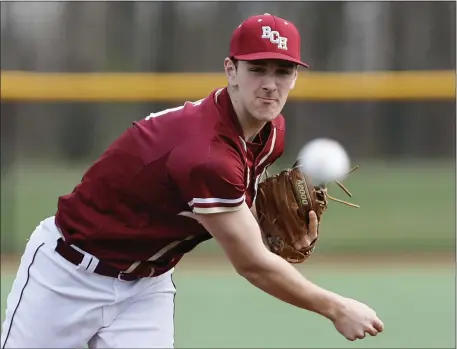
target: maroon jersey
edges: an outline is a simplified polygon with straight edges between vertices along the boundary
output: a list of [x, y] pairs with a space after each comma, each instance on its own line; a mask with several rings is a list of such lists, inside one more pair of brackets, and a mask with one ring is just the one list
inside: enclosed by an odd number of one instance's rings
[[85, 173], [81, 181], [70, 194], [59, 198], [56, 222], [67, 242], [75, 245], [122, 271], [143, 275], [153, 267], [161, 266], [165, 270], [172, 268], [184, 254], [203, 241], [210, 239], [211, 235], [195, 220], [179, 214], [186, 211], [206, 214], [237, 210], [245, 201], [250, 208], [255, 198], [258, 181], [265, 169], [282, 154], [284, 146], [284, 118], [280, 116], [266, 126], [252, 143], [243, 141], [243, 133], [225, 88], [214, 91], [205, 99], [153, 114], [134, 124], [118, 138]]

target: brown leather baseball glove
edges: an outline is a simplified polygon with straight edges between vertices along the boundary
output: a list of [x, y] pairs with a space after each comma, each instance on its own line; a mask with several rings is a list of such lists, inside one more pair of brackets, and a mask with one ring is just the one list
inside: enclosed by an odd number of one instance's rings
[[[267, 244], [272, 252], [280, 256], [290, 263], [301, 263], [310, 257], [314, 251], [318, 237], [307, 248], [300, 250], [294, 249], [294, 243], [301, 240], [308, 233], [309, 211], [314, 210], [320, 223], [323, 214], [327, 209], [329, 199], [354, 207], [360, 206], [331, 197], [328, 193], [326, 185], [314, 186], [310, 179], [302, 173], [299, 167], [295, 164], [293, 168], [285, 170], [271, 177], [267, 175], [266, 179], [259, 183], [255, 204], [260, 227], [265, 235]], [[335, 181], [346, 194], [351, 197], [351, 194], [339, 181]], [[358, 168], [356, 165], [349, 173]]]

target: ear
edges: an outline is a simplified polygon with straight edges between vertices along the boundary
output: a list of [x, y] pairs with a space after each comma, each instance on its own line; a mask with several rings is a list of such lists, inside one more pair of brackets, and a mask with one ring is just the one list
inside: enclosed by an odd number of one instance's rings
[[224, 70], [226, 74], [228, 81], [229, 85], [234, 86], [236, 86], [237, 85], [236, 80], [236, 69], [235, 65], [231, 59], [227, 57], [224, 61]]

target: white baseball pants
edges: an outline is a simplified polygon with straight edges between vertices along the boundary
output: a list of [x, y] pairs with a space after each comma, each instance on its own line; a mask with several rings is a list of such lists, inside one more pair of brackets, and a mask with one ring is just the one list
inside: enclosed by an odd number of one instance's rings
[[17, 274], [7, 301], [6, 317], [2, 327], [1, 348], [81, 348], [85, 347], [94, 348], [174, 348], [174, 299], [176, 290], [172, 280], [172, 270], [155, 278], [144, 278], [137, 281], [125, 281], [92, 273], [94, 262], [86, 271], [91, 255], [87, 254], [87, 258], [78, 266], [73, 265], [54, 251], [57, 240], [61, 235], [54, 222], [54, 216], [44, 221], [36, 228], [26, 246]]

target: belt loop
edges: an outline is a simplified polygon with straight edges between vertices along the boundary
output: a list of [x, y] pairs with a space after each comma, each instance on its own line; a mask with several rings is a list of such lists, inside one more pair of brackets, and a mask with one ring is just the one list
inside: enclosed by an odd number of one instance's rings
[[[88, 272], [93, 273], [97, 267], [99, 263], [100, 262], [98, 258], [94, 256], [90, 256], [90, 260], [85, 270]], [[85, 257], [87, 256], [86, 254]]]
[[131, 274], [120, 271], [117, 277], [118, 280], [126, 282], [127, 281], [134, 281], [140, 279], [136, 277], [131, 275]]
[[87, 271], [91, 264], [92, 264], [93, 258], [90, 256], [86, 254], [83, 254], [83, 259], [79, 265], [77, 265], [76, 269], [82, 269]]

